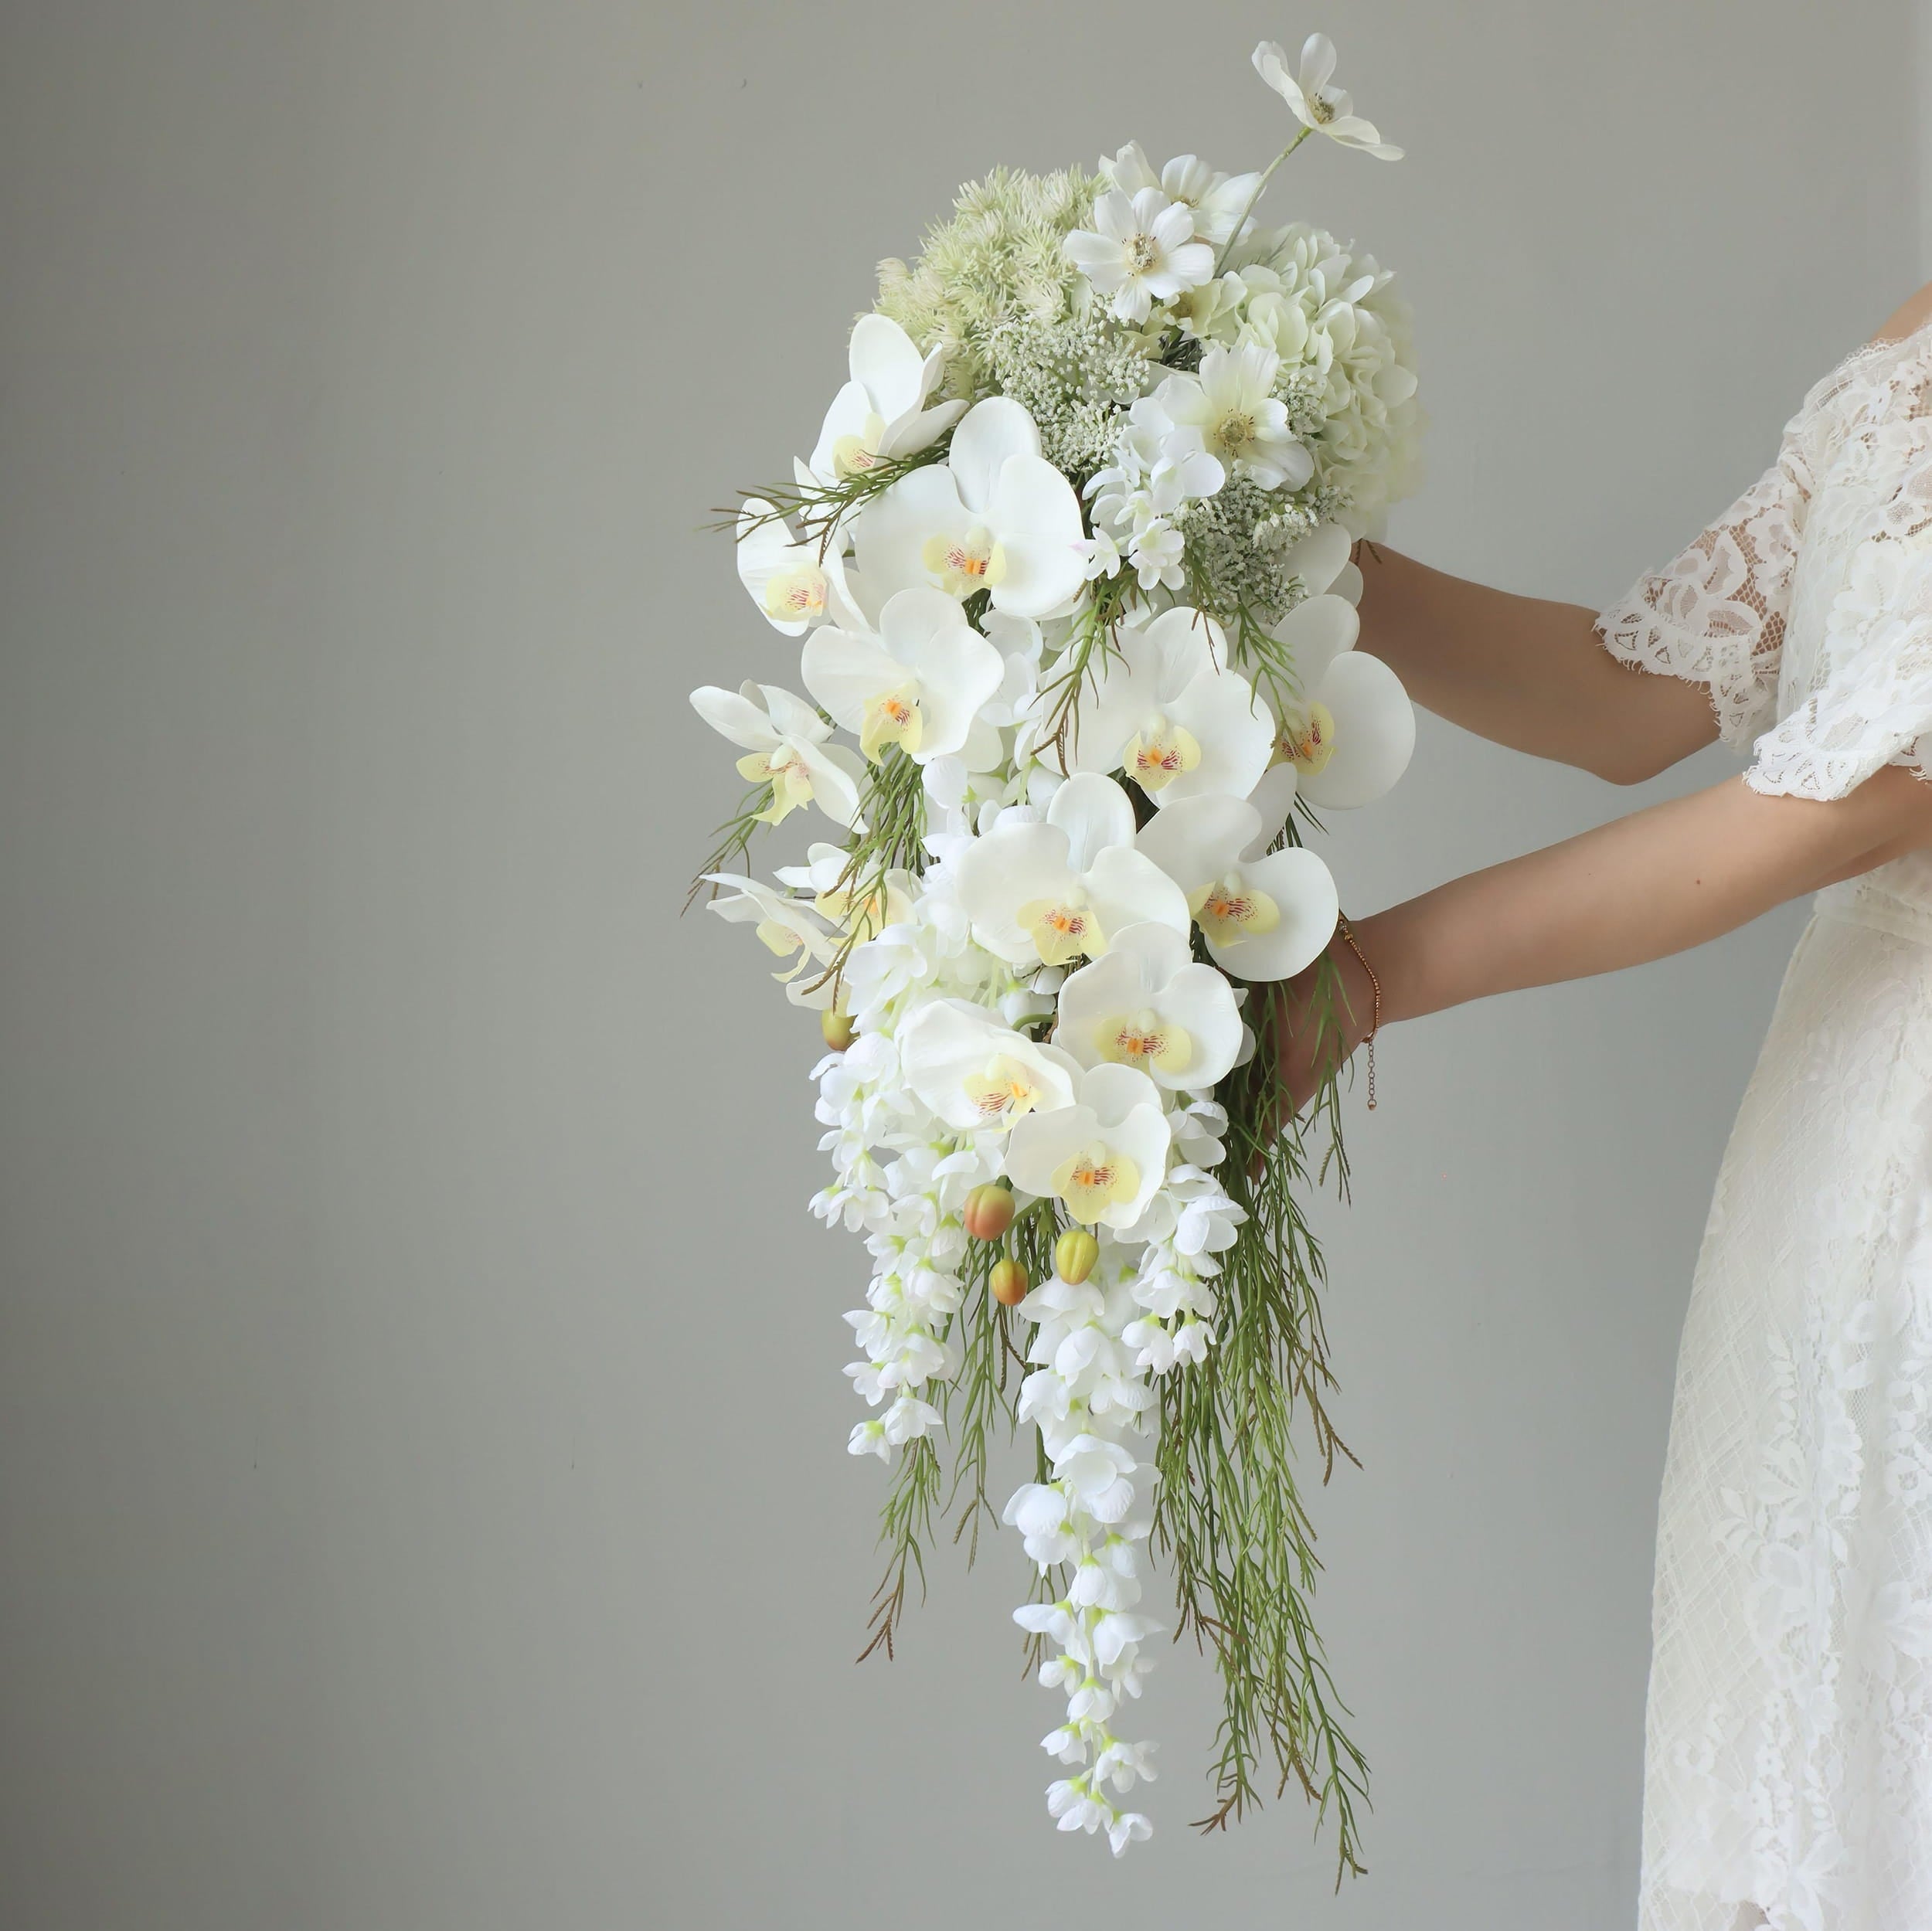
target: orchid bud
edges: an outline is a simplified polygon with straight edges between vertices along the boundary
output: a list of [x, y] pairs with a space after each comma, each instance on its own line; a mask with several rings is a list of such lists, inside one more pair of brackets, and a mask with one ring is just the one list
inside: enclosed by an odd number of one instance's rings
[[1015, 1207], [1011, 1189], [998, 1183], [990, 1183], [975, 1188], [967, 1196], [961, 1215], [967, 1233], [975, 1239], [992, 1241], [1002, 1237], [1014, 1219]]
[[825, 1044], [832, 1052], [842, 1052], [850, 1047], [855, 1037], [855, 1029], [850, 1014], [828, 1008], [821, 1013], [821, 1033]]
[[1054, 1247], [1054, 1264], [1059, 1277], [1072, 1286], [1084, 1282], [1097, 1262], [1099, 1253], [1098, 1243], [1094, 1235], [1083, 1229], [1070, 1229], [1060, 1236]]
[[1016, 1260], [1006, 1257], [995, 1264], [990, 1276], [990, 1288], [994, 1298], [1004, 1307], [1015, 1307], [1026, 1297], [1031, 1283], [1026, 1266]]

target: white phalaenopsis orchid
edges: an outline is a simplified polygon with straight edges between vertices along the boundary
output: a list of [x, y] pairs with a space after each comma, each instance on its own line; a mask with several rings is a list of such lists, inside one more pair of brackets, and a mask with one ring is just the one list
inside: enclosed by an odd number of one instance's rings
[[968, 624], [955, 601], [935, 590], [917, 588], [900, 591], [880, 612], [879, 635], [872, 637], [827, 625], [810, 634], [804, 648], [801, 667], [808, 689], [840, 726], [857, 735], [866, 759], [876, 761], [887, 745], [896, 744], [917, 763], [960, 750], [966, 744], [980, 707], [998, 689], [1006, 668], [998, 652]]
[[740, 581], [773, 626], [785, 635], [800, 636], [817, 623], [831, 622], [855, 628], [862, 622], [848, 591], [842, 557], [835, 548], [797, 542], [774, 506], [760, 498], [747, 498], [738, 518], [736, 557]]
[[1030, 1115], [1017, 1124], [1007, 1144], [1006, 1169], [1015, 1185], [1034, 1194], [1060, 1200], [1075, 1221], [1124, 1229], [1137, 1220], [1163, 1179], [1172, 1135], [1157, 1086], [1145, 1073], [1124, 1065], [1103, 1062], [1083, 1073], [1073, 1106]]
[[1121, 769], [1162, 808], [1186, 797], [1213, 794], [1246, 796], [1269, 765], [1274, 748], [1274, 721], [1245, 678], [1227, 668], [1227, 641], [1219, 627], [1199, 611], [1179, 605], [1141, 624], [1123, 624], [1079, 710], [1070, 760], [1075, 772], [1106, 773]]
[[1105, 956], [1070, 974], [1061, 988], [1054, 1042], [1083, 1067], [1111, 1062], [1137, 1067], [1170, 1091], [1209, 1088], [1231, 1070], [1241, 1049], [1243, 1025], [1232, 989], [1221, 971], [1193, 960], [1187, 936], [1164, 925], [1145, 924], [1117, 933]]
[[959, 600], [987, 590], [995, 608], [1016, 616], [1037, 619], [1056, 614], [1078, 596], [1086, 576], [1085, 533], [1077, 498], [1064, 475], [1042, 457], [1039, 429], [1025, 409], [1009, 399], [993, 396], [974, 405], [954, 430], [946, 461], [913, 470], [867, 505], [852, 525], [855, 549], [866, 595], [883, 599], [910, 586], [933, 586]]
[[1007, 1130], [1023, 1117], [1071, 1105], [1080, 1067], [1067, 1053], [1053, 1045], [1042, 1045], [1001, 1023], [985, 1009], [963, 1001], [941, 999], [918, 1007], [900, 1031], [900, 1059], [909, 1086], [934, 1113], [955, 1131]]
[[835, 937], [811, 907], [782, 896], [760, 882], [743, 875], [721, 872], [704, 875], [705, 881], [721, 889], [709, 902], [709, 909], [730, 923], [753, 924], [757, 937], [774, 955], [794, 961], [789, 970], [771, 975], [784, 987], [792, 1004], [817, 1008], [830, 1008], [835, 992], [830, 984], [815, 985], [807, 967], [828, 967], [835, 955]]
[[1310, 35], [1302, 47], [1298, 69], [1291, 72], [1286, 53], [1278, 42], [1259, 43], [1251, 59], [1257, 73], [1287, 104], [1306, 127], [1384, 160], [1402, 158], [1403, 149], [1383, 141], [1375, 125], [1355, 114], [1350, 94], [1331, 85], [1337, 61], [1336, 49], [1327, 36], [1318, 32]]
[[[1139, 834], [1138, 845], [1183, 890], [1213, 959], [1231, 976], [1249, 981], [1270, 982], [1291, 977], [1315, 961], [1332, 937], [1339, 913], [1338, 898], [1329, 869], [1317, 855], [1298, 846], [1269, 852], [1281, 820], [1268, 824], [1256, 805], [1244, 799], [1220, 796], [1189, 799], [1162, 814]], [[1275, 802], [1293, 794], [1285, 779], [1275, 790]]]
[[1015, 967], [1060, 967], [1104, 954], [1114, 933], [1149, 920], [1185, 933], [1190, 921], [1185, 895], [1154, 862], [1135, 849], [1132, 804], [1120, 786], [1106, 777], [1090, 773], [1067, 780], [1050, 800], [1043, 821], [1010, 814], [961, 852], [955, 869], [955, 891], [978, 943]]
[[1313, 475], [1313, 457], [1288, 427], [1287, 406], [1272, 393], [1281, 364], [1277, 354], [1258, 343], [1243, 342], [1230, 348], [1216, 345], [1204, 352], [1198, 373], [1179, 372], [1166, 378], [1155, 396], [1159, 406], [1175, 423], [1198, 430], [1207, 450], [1234, 474], [1265, 489], [1298, 488]]
[[1382, 661], [1363, 651], [1352, 650], [1338, 654], [1301, 701], [1284, 705], [1278, 723], [1275, 756], [1297, 770], [1299, 794], [1317, 807], [1348, 809], [1371, 804], [1387, 794], [1405, 772], [1415, 746], [1414, 711], [1397, 675]]
[[747, 752], [736, 764], [740, 774], [753, 784], [768, 783], [773, 790], [770, 804], [754, 815], [760, 821], [779, 824], [794, 809], [815, 801], [838, 824], [849, 826], [856, 815], [863, 771], [862, 760], [847, 748], [828, 742], [832, 729], [812, 706], [783, 688], [747, 682], [737, 693], [710, 685], [691, 693], [692, 706], [713, 728]]
[[838, 392], [825, 416], [808, 467], [815, 481], [830, 487], [875, 467], [879, 460], [911, 455], [933, 444], [964, 412], [965, 403], [952, 399], [927, 407], [927, 401], [943, 372], [944, 352], [937, 348], [923, 357], [903, 328], [885, 316], [873, 314], [860, 318], [852, 330], [849, 347], [849, 380]]
[[1094, 205], [1093, 229], [1076, 229], [1065, 240], [1065, 252], [1100, 294], [1111, 297], [1111, 309], [1116, 318], [1138, 324], [1147, 320], [1155, 302], [1165, 301], [1209, 280], [1215, 270], [1214, 248], [1195, 238], [1194, 210], [1172, 200], [1159, 187], [1149, 185], [1130, 195], [1116, 188], [1100, 195]]
[[1219, 244], [1228, 240], [1252, 200], [1260, 178], [1256, 172], [1228, 176], [1191, 154], [1172, 158], [1157, 175], [1138, 141], [1130, 141], [1111, 158], [1103, 157], [1097, 164], [1100, 174], [1114, 188], [1131, 199], [1145, 189], [1156, 189], [1175, 204], [1190, 211], [1194, 234], [1202, 240]]

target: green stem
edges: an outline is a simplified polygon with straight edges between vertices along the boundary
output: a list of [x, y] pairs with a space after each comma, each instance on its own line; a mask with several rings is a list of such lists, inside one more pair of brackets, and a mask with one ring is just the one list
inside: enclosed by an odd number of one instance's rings
[[1315, 131], [1305, 126], [1264, 171], [1215, 263], [1213, 274], [1218, 277], [1240, 237], [1241, 233], [1274, 172]]

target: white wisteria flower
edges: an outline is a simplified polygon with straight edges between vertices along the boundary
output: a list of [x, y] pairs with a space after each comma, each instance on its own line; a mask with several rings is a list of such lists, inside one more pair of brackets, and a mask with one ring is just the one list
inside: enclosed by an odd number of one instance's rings
[[1176, 606], [1142, 624], [1124, 624], [1079, 711], [1070, 760], [1076, 772], [1107, 773], [1121, 769], [1163, 809], [1182, 798], [1211, 794], [1246, 796], [1268, 766], [1274, 750], [1274, 720], [1245, 678], [1226, 667], [1228, 645], [1218, 624], [1188, 606]]
[[1241, 1048], [1243, 1026], [1232, 989], [1223, 972], [1193, 960], [1187, 937], [1165, 925], [1145, 924], [1117, 933], [1104, 957], [1070, 974], [1060, 989], [1054, 1042], [1083, 1067], [1111, 1062], [1137, 1067], [1170, 1091], [1209, 1088], [1232, 1069]]
[[863, 622], [848, 591], [842, 556], [835, 547], [798, 543], [774, 505], [760, 498], [747, 498], [737, 522], [736, 562], [741, 582], [773, 626], [783, 634], [798, 637], [819, 622], [830, 622], [856, 628]]
[[1117, 318], [1138, 324], [1146, 321], [1155, 305], [1209, 280], [1215, 270], [1214, 250], [1207, 242], [1195, 240], [1194, 211], [1173, 201], [1158, 186], [1148, 185], [1131, 195], [1114, 188], [1100, 195], [1094, 204], [1093, 229], [1075, 229], [1066, 237], [1065, 252], [1100, 294], [1111, 297], [1111, 311]]
[[1281, 363], [1278, 354], [1257, 342], [1243, 342], [1231, 348], [1217, 345], [1204, 352], [1198, 373], [1178, 371], [1162, 382], [1155, 399], [1173, 423], [1198, 430], [1207, 450], [1233, 472], [1265, 489], [1298, 488], [1313, 474], [1313, 457], [1289, 427], [1287, 405], [1272, 393]]
[[1258, 173], [1224, 175], [1192, 154], [1172, 158], [1157, 175], [1138, 141], [1129, 141], [1111, 158], [1102, 157], [1097, 170], [1110, 185], [1131, 198], [1147, 189], [1158, 189], [1175, 204], [1189, 209], [1195, 236], [1205, 241], [1218, 243], [1226, 241], [1252, 201], [1260, 178]]
[[1261, 812], [1247, 799], [1214, 795], [1185, 801], [1159, 815], [1138, 835], [1138, 845], [1182, 889], [1213, 960], [1233, 977], [1257, 983], [1291, 978], [1314, 961], [1332, 937], [1339, 913], [1338, 896], [1329, 869], [1318, 855], [1299, 846], [1267, 851], [1280, 826], [1265, 824]]
[[1070, 778], [1054, 793], [1043, 821], [1009, 814], [961, 852], [954, 869], [956, 895], [981, 947], [1016, 967], [1059, 967], [1105, 953], [1114, 933], [1151, 920], [1185, 933], [1191, 921], [1184, 893], [1155, 862], [1135, 848], [1133, 807], [1120, 785], [1103, 775], [1087, 774]]
[[1000, 687], [1006, 668], [998, 651], [968, 624], [954, 600], [930, 588], [903, 590], [885, 603], [876, 638], [826, 625], [810, 634], [803, 650], [801, 668], [808, 689], [840, 726], [857, 735], [866, 759], [876, 761], [886, 746], [896, 743], [917, 763], [960, 750], [966, 743], [980, 706]]
[[901, 326], [882, 314], [862, 316], [853, 327], [849, 345], [849, 379], [828, 409], [808, 466], [811, 474], [821, 485], [833, 486], [876, 466], [879, 461], [911, 455], [930, 445], [962, 414], [966, 404], [955, 399], [927, 406], [927, 399], [944, 372], [944, 351], [938, 347], [923, 357]]
[[[1016, 1185], [1043, 1198], [1058, 1198], [1076, 1221], [1122, 1229], [1137, 1220], [1164, 1178], [1171, 1134], [1158, 1087], [1145, 1073], [1124, 1065], [1104, 1062], [1083, 1073], [1073, 1106], [1029, 1116], [1015, 1124], [1007, 1145], [1006, 1169]], [[1109, 1472], [1110, 1482], [1119, 1480], [1117, 1467]], [[1101, 1507], [1089, 1501], [1090, 1513]]]
[[717, 687], [703, 686], [691, 693], [690, 702], [699, 715], [716, 730], [747, 753], [736, 763], [740, 774], [752, 783], [769, 783], [773, 794], [770, 804], [753, 817], [776, 825], [796, 808], [815, 801], [837, 824], [851, 825], [857, 814], [864, 764], [849, 748], [828, 742], [832, 729], [812, 706], [783, 688], [748, 682], [736, 693]]
[[861, 512], [853, 525], [854, 546], [865, 595], [883, 600], [910, 586], [930, 586], [961, 600], [985, 590], [995, 608], [1022, 617], [1041, 618], [1056, 614], [1079, 597], [1087, 575], [1086, 533], [1077, 495], [1064, 475], [1042, 456], [1039, 429], [1025, 408], [1008, 398], [995, 396], [974, 405], [955, 429], [945, 462], [916, 469], [888, 488]]
[[985, 1009], [963, 1001], [941, 999], [920, 1006], [899, 1031], [900, 1057], [908, 1086], [928, 1109], [954, 1130], [1007, 1130], [1023, 1117], [1071, 1105], [1080, 1067], [1066, 1052], [1053, 1045], [1043, 1045], [999, 1022]]
[[1251, 59], [1257, 73], [1287, 104], [1302, 124], [1338, 142], [1388, 161], [1402, 158], [1402, 148], [1383, 142], [1376, 126], [1355, 114], [1350, 94], [1331, 85], [1337, 61], [1336, 49], [1327, 36], [1318, 32], [1310, 35], [1301, 49], [1298, 70], [1291, 72], [1284, 49], [1277, 42], [1257, 44]]

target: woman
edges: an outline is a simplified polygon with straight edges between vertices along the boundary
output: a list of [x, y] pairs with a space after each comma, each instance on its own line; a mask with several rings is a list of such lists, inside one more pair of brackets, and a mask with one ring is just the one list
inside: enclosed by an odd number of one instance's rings
[[[1602, 615], [1466, 584], [1376, 546], [1362, 545], [1363, 638], [1428, 708], [1495, 741], [1630, 784], [1651, 777], [1717, 736], [1755, 755], [1748, 774], [1447, 886], [1359, 923], [1332, 949], [1355, 1015], [1345, 1039], [1468, 1000], [1652, 960], [1710, 939], [1799, 894], [1825, 889], [1793, 960], [1719, 1179], [1684, 1331], [1661, 1511], [1648, 1727], [1641, 1916], [1643, 1931], [1737, 1931], [1747, 1926], [1872, 1931], [1932, 1926], [1932, 286], [1807, 396], [1768, 474], [1676, 562]], [[1286, 1079], [1298, 1100], [1311, 1084], [1307, 1048]]]

